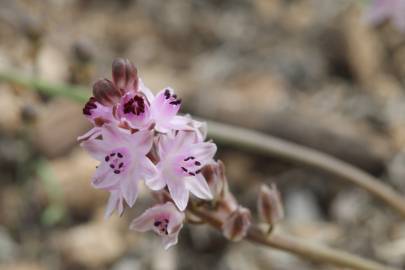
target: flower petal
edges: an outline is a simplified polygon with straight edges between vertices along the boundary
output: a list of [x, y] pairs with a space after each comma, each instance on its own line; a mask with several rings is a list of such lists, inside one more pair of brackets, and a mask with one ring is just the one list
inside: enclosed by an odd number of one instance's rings
[[108, 219], [116, 209], [119, 215], [121, 215], [123, 211], [123, 204], [121, 196], [119, 190], [114, 190], [110, 192], [110, 196], [108, 201], [107, 206], [105, 210], [105, 219]]
[[97, 188], [98, 189], [110, 189], [116, 187], [119, 183], [120, 177], [116, 174], [112, 173], [110, 168], [105, 163], [101, 163], [99, 167], [97, 168], [94, 177], [93, 175], [92, 183], [93, 187]]
[[149, 179], [153, 179], [157, 177], [158, 175], [158, 171], [156, 167], [149, 158], [142, 158], [140, 162], [140, 168], [141, 166], [140, 172], [141, 176], [145, 181]]
[[157, 175], [156, 177], [150, 178], [145, 179], [145, 184], [152, 190], [156, 191], [160, 190], [164, 188], [166, 184], [164, 180], [161, 176]]
[[133, 230], [141, 232], [145, 232], [153, 229], [154, 218], [156, 213], [156, 209], [152, 207], [148, 209], [142, 214], [138, 217], [133, 220], [130, 225], [130, 229]]
[[187, 189], [183, 179], [171, 179], [167, 181], [168, 188], [171, 196], [176, 205], [179, 209], [181, 211], [183, 211], [187, 206], [189, 197], [189, 193]]
[[197, 174], [199, 175], [188, 177], [186, 177], [185, 182], [188, 190], [192, 193], [197, 197], [203, 199], [211, 200], [213, 197], [211, 193], [210, 189], [204, 177], [201, 174]]
[[129, 173], [127, 177], [125, 179], [121, 179], [121, 190], [123, 197], [127, 203], [130, 208], [134, 205], [138, 195], [138, 187], [139, 177], [138, 173]]
[[103, 160], [106, 154], [110, 149], [108, 145], [102, 140], [96, 139], [90, 139], [82, 142], [80, 145], [82, 147], [95, 159], [101, 161]]
[[193, 145], [193, 146], [190, 150], [190, 155], [191, 155], [197, 158], [200, 162], [205, 163], [209, 163], [207, 162], [211, 161], [215, 154], [217, 149], [217, 147], [214, 143], [208, 142], [204, 142], [202, 143], [198, 143]]
[[179, 232], [176, 232], [176, 233], [165, 236], [162, 236], [162, 244], [165, 250], [167, 250], [172, 246], [177, 244], [178, 240], [178, 236]]
[[148, 130], [142, 130], [130, 135], [130, 139], [129, 144], [130, 142], [131, 148], [135, 149], [137, 153], [142, 153], [146, 155], [150, 150], [152, 148], [153, 140], [153, 136], [152, 131]]

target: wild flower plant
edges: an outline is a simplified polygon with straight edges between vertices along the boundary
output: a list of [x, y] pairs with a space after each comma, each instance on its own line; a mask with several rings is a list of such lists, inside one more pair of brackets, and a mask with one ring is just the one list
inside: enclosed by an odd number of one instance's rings
[[[112, 80], [104, 79], [97, 81], [93, 87], [93, 95], [83, 108], [83, 113], [95, 127], [79, 138], [81, 145], [89, 154], [100, 162], [91, 181], [94, 187], [111, 193], [104, 216], [108, 217], [115, 211], [121, 216], [127, 207], [133, 207], [137, 199], [140, 182], [144, 182], [156, 199], [156, 204], [148, 209], [131, 223], [130, 229], [143, 232], [152, 230], [162, 237], [162, 242], [165, 249], [177, 243], [178, 234], [186, 220], [185, 211], [200, 208], [208, 209], [220, 221], [224, 236], [231, 240], [237, 241], [245, 237], [251, 223], [251, 211], [239, 205], [236, 199], [229, 191], [223, 162], [213, 160], [218, 147], [211, 141], [206, 141], [206, 125], [193, 119], [188, 115], [178, 115], [182, 102], [170, 87], [165, 88], [155, 95], [143, 84], [134, 65], [129, 60], [115, 59], [112, 65]], [[265, 189], [261, 194], [259, 202], [259, 209], [262, 216], [266, 217], [266, 222], [282, 218], [281, 202], [276, 195], [277, 191]]]

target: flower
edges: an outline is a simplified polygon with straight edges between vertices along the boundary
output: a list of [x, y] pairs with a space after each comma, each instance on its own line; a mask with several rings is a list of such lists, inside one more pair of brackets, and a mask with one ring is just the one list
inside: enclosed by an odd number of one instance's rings
[[141, 93], [133, 92], [127, 92], [121, 99], [115, 111], [115, 116], [124, 126], [128, 126], [134, 129], [144, 129], [149, 127], [153, 123], [151, 118], [149, 104], [145, 97]]
[[177, 114], [179, 110], [181, 105], [181, 101], [174, 92], [171, 88], [166, 88], [159, 92], [151, 101], [151, 117], [155, 125], [155, 129], [160, 132], [165, 133], [169, 132], [171, 130], [191, 130], [191, 126], [188, 125], [190, 121], [187, 117], [183, 116], [178, 116]]
[[224, 223], [222, 229], [222, 231], [225, 237], [230, 240], [235, 241], [239, 241], [243, 239], [246, 235], [249, 228], [251, 224], [251, 216], [250, 211], [246, 208], [240, 206], [233, 212], [232, 212]]
[[137, 197], [138, 189], [138, 182], [142, 179], [146, 180], [150, 178], [154, 178], [157, 174], [157, 170], [154, 164], [146, 156], [152, 147], [153, 139], [152, 132], [148, 130], [139, 131], [135, 133], [131, 133], [127, 130], [121, 129], [111, 125], [104, 125], [100, 130], [102, 139], [91, 137], [81, 143], [81, 146], [91, 154], [96, 159], [100, 161], [92, 181], [93, 187], [107, 190], [120, 189], [123, 197], [128, 205], [132, 207]]
[[186, 208], [189, 197], [189, 192], [193, 193], [196, 197], [203, 199], [212, 199], [212, 195], [209, 187], [204, 177], [201, 172], [202, 167], [211, 162], [216, 151], [216, 144], [209, 142], [199, 142], [196, 133], [189, 131], [178, 131], [178, 132], [159, 136], [156, 147], [159, 160], [157, 166], [159, 173], [156, 178], [151, 178], [145, 181], [146, 185], [153, 190], [159, 190], [167, 185], [170, 194], [177, 207], [182, 211]]
[[258, 213], [260, 218], [267, 223], [272, 225], [276, 223], [284, 217], [284, 212], [282, 203], [280, 198], [280, 194], [275, 184], [272, 184], [270, 189], [267, 185], [262, 185], [260, 189], [258, 200]]
[[397, 27], [400, 31], [405, 32], [405, 0], [373, 0], [370, 6], [366, 12], [366, 20], [373, 24], [378, 24], [384, 21], [384, 20], [391, 19], [393, 24]]
[[184, 220], [185, 216], [184, 213], [178, 211], [176, 207], [171, 202], [167, 202], [167, 203], [154, 206], [146, 210], [142, 215], [135, 219], [131, 222], [130, 229], [141, 232], [152, 230], [160, 236], [162, 237], [162, 243], [165, 249], [167, 249], [172, 246], [176, 244], [178, 240], [178, 235], [183, 225]]

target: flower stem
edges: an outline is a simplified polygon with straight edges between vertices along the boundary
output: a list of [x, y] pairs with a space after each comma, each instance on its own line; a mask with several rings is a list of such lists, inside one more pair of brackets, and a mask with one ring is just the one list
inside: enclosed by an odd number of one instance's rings
[[[396, 270], [396, 268], [385, 266], [373, 261], [351, 254], [328, 247], [295, 238], [288, 237], [283, 235], [273, 233], [269, 235], [261, 231], [258, 227], [252, 226], [249, 230], [246, 239], [252, 242], [261, 244], [265, 246], [281, 250], [315, 261], [358, 270]], [[189, 209], [193, 214], [200, 217], [213, 227], [221, 231], [222, 222], [219, 220], [208, 211], [201, 209], [191, 208], [193, 209]]]
[[[219, 143], [231, 145], [258, 153], [276, 156], [295, 162], [314, 167], [337, 176], [358, 186], [363, 188], [395, 209], [405, 217], [405, 198], [378, 179], [359, 169], [338, 159], [326, 154], [313, 149], [306, 147], [255, 131], [201, 119], [202, 121], [206, 121], [208, 125], [208, 135], [213, 138]], [[89, 96], [89, 92], [85, 87], [65, 85], [55, 85], [33, 78], [27, 78], [14, 72], [4, 72], [0, 71], [0, 80], [22, 86], [53, 96], [64, 96], [80, 102], [86, 102]]]
[[215, 122], [203, 119], [207, 122], [209, 136], [213, 137], [217, 143], [231, 145], [258, 153], [276, 156], [298, 163], [314, 167], [337, 176], [341, 179], [348, 181], [366, 190], [377, 197], [396, 210], [405, 218], [405, 197], [400, 194], [377, 178], [351, 165], [329, 155], [310, 148], [306, 147], [255, 131]]

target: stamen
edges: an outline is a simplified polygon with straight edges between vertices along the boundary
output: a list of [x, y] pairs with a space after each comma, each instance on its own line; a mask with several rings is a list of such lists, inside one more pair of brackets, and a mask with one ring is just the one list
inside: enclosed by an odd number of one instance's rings
[[119, 153], [116, 155], [120, 158], [124, 157], [123, 156], [121, 153]]
[[196, 166], [200, 166], [202, 164], [198, 161], [194, 161], [196, 162], [194, 163]]
[[113, 169], [115, 169], [115, 165], [114, 164], [110, 164], [110, 168]]
[[181, 168], [184, 172], [188, 172], [188, 170], [186, 168], [182, 167]]
[[105, 156], [105, 161], [108, 162], [110, 158], [109, 156]]
[[194, 176], [195, 176], [195, 173], [191, 172], [189, 172], [189, 175]]
[[196, 173], [197, 174], [201, 173], [201, 169], [198, 170], [194, 172]]
[[119, 174], [121, 172], [118, 170], [114, 170], [115, 175], [116, 174]]

